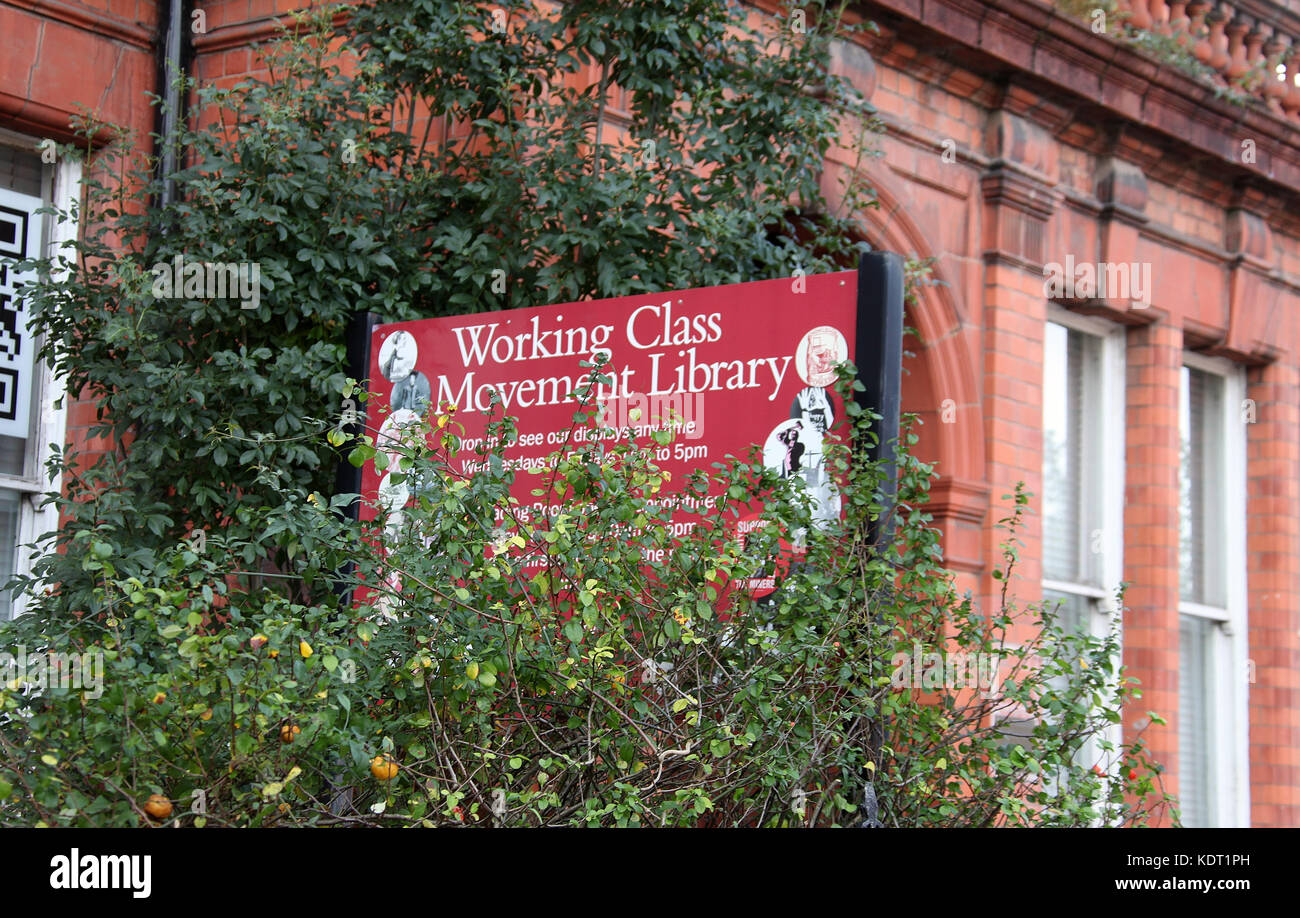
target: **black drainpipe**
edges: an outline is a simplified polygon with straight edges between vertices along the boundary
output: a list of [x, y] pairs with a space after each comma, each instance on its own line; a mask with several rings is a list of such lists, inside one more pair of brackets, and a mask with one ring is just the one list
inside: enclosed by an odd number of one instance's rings
[[158, 177], [162, 184], [158, 200], [159, 205], [164, 207], [174, 201], [175, 189], [171, 177], [180, 168], [179, 152], [174, 141], [175, 133], [182, 122], [184, 97], [176, 84], [179, 77], [187, 74], [190, 50], [188, 39], [190, 20], [187, 0], [166, 0], [160, 5], [159, 42], [158, 94], [163, 100], [158, 113], [157, 126], [161, 149], [155, 148], [160, 160]]

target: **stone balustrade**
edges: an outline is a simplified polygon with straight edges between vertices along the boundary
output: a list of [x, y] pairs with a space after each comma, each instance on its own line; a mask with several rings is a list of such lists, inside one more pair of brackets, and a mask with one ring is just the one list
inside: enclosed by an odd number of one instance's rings
[[1126, 31], [1146, 31], [1169, 37], [1211, 71], [1211, 80], [1219, 86], [1252, 96], [1276, 115], [1300, 122], [1300, 19], [1289, 5], [1240, 0], [1232, 3], [1207, 0], [1115, 0]]

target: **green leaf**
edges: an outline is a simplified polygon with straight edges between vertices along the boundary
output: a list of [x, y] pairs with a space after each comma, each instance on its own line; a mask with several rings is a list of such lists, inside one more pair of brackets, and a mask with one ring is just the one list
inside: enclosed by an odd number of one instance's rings
[[580, 644], [583, 638], [583, 630], [581, 621], [575, 617], [568, 620], [563, 629], [563, 633], [572, 644]]

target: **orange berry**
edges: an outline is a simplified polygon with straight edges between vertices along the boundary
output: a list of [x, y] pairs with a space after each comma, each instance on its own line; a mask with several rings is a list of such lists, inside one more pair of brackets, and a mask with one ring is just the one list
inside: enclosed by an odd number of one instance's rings
[[370, 767], [371, 774], [380, 782], [386, 782], [395, 777], [399, 770], [399, 766], [390, 755], [382, 754], [371, 760]]
[[144, 805], [145, 812], [151, 817], [158, 820], [164, 820], [172, 814], [173, 810], [172, 803], [166, 798], [158, 794], [151, 794]]

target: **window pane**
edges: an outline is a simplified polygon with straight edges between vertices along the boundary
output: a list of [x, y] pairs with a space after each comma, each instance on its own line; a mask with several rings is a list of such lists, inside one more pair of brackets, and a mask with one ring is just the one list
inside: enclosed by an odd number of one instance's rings
[[1099, 495], [1090, 492], [1096, 469], [1089, 469], [1096, 451], [1100, 420], [1096, 411], [1100, 350], [1099, 338], [1049, 322], [1046, 326], [1044, 388], [1044, 471], [1043, 504], [1044, 532], [1043, 562], [1045, 578], [1080, 583], [1095, 583], [1096, 577], [1089, 536], [1097, 514]]
[[36, 212], [42, 204], [42, 162], [34, 153], [0, 145], [0, 319], [0, 412], [0, 473], [24, 477], [36, 474], [30, 455], [30, 441], [37, 414], [32, 405], [35, 396], [36, 344], [29, 332], [26, 309], [19, 309], [16, 297], [21, 284], [30, 278], [19, 276], [13, 269], [13, 262], [39, 254], [45, 219]]
[[1201, 604], [1223, 607], [1226, 601], [1224, 590], [1224, 554], [1221, 541], [1224, 516], [1223, 441], [1223, 379], [1215, 375], [1184, 367], [1182, 373], [1180, 416], [1181, 453], [1180, 470], [1180, 592], [1183, 599]]
[[1066, 632], [1076, 632], [1088, 629], [1090, 612], [1092, 608], [1092, 600], [1086, 596], [1049, 590], [1043, 590], [1044, 599], [1056, 613], [1059, 626]]
[[1210, 818], [1210, 774], [1212, 731], [1210, 700], [1212, 696], [1210, 642], [1213, 637], [1214, 622], [1200, 617], [1182, 615], [1180, 620], [1179, 727], [1179, 794], [1183, 823], [1189, 827], [1206, 827]]
[[[1067, 633], [1089, 633], [1091, 616], [1095, 613], [1095, 601], [1087, 596], [1044, 589], [1044, 599], [1056, 613], [1058, 626]], [[1096, 740], [1089, 739], [1079, 742], [1072, 757], [1075, 764], [1088, 768], [1101, 763], [1101, 750]], [[1068, 697], [1072, 696], [1069, 677], [1061, 675], [1048, 680], [1050, 687], [1059, 695]], [[1079, 678], [1082, 671], [1077, 660], [1071, 667], [1075, 679]], [[1058, 647], [1057, 653], [1067, 652], [1064, 647]], [[1048, 787], [1054, 787], [1056, 781], [1054, 776]]]
[[0, 436], [0, 473], [21, 476], [26, 473], [27, 441], [17, 437]]
[[[14, 574], [17, 557], [21, 500], [21, 496], [18, 492], [7, 490], [0, 490], [0, 588], [4, 586]], [[12, 595], [8, 592], [0, 589], [0, 621], [11, 617]]]
[[[46, 175], [51, 167], [42, 164], [39, 157], [31, 151], [0, 145], [0, 318], [0, 430], [0, 474], [29, 478], [40, 475], [32, 447], [39, 416], [36, 347], [28, 328], [26, 309], [20, 309], [16, 294], [21, 284], [29, 278], [13, 271], [13, 263], [39, 254], [46, 229], [45, 219], [36, 212], [42, 206]], [[20, 492], [0, 490], [0, 588], [15, 574], [24, 503]], [[0, 618], [6, 619], [12, 616], [13, 597], [0, 589]]]
[[24, 194], [37, 197], [42, 196], [43, 169], [41, 161], [37, 154], [0, 143], [0, 186]]

